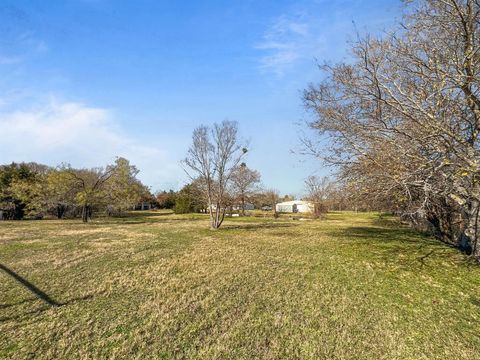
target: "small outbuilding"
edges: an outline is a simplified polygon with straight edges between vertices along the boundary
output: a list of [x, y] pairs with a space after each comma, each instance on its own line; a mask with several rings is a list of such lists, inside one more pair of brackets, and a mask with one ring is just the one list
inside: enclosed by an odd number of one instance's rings
[[281, 213], [313, 213], [315, 209], [314, 205], [312, 202], [300, 200], [292, 200], [294, 201], [289, 201], [276, 204], [276, 212]]
[[154, 209], [154, 207], [152, 203], [148, 201], [144, 201], [140, 202], [132, 208], [134, 209], [132, 210], [150, 210]]

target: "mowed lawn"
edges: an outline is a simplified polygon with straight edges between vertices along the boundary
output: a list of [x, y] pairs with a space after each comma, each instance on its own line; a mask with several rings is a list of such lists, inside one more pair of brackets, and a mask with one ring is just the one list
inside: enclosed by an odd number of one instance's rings
[[[116, 358], [163, 358], [228, 359], [239, 358], [292, 359], [480, 359], [480, 267], [466, 257], [426, 236], [400, 225], [393, 218], [381, 219], [375, 214], [332, 213], [326, 220], [302, 221], [285, 219], [241, 218], [230, 219], [219, 231], [208, 230], [208, 220], [202, 215], [179, 216], [152, 212], [119, 219], [106, 219], [83, 225], [78, 221], [40, 221], [0, 222], [0, 297], [0, 358], [71, 359]], [[31, 289], [41, 291], [38, 298]]]

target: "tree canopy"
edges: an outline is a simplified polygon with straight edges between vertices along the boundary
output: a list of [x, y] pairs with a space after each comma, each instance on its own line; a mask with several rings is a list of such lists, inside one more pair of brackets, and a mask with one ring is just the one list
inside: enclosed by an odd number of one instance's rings
[[383, 37], [361, 36], [352, 45], [353, 62], [320, 66], [327, 76], [325, 80], [306, 89], [303, 97], [306, 108], [315, 116], [308, 126], [320, 135], [328, 135], [331, 140], [329, 149], [318, 148], [315, 139], [305, 140], [307, 150], [338, 167], [340, 178], [358, 194], [383, 207], [397, 211], [413, 220], [428, 219], [444, 240], [457, 244], [467, 244], [475, 255], [480, 255], [478, 227], [480, 203], [480, 145], [479, 141], [480, 123], [480, 4], [473, 0], [427, 0], [414, 3], [415, 7], [404, 18], [400, 28]]

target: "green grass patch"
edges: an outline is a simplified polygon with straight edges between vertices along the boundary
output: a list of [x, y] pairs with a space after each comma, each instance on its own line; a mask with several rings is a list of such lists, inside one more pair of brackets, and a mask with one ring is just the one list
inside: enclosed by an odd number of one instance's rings
[[154, 211], [134, 213], [127, 217], [98, 219], [88, 225], [75, 221], [42, 221], [0, 222], [0, 262], [60, 306], [51, 306], [30, 288], [1, 269], [0, 276], [0, 358], [72, 359], [77, 358], [206, 358], [399, 359], [477, 359], [480, 352], [480, 267], [459, 252], [407, 227], [389, 216], [380, 218], [378, 214], [331, 213], [325, 220], [293, 220], [285, 217], [275, 220], [261, 217], [227, 219], [223, 227], [215, 231], [208, 229], [208, 217], [204, 215], [178, 215]]

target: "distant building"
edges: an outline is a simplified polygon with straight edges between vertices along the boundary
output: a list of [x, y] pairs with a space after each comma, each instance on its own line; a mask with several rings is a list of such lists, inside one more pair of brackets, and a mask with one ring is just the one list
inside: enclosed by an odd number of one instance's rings
[[151, 210], [155, 208], [153, 204], [152, 203], [148, 201], [138, 203], [135, 207], [134, 205], [134, 210]]
[[[254, 210], [255, 208], [254, 204], [249, 203], [245, 203], [244, 206], [244, 210]], [[232, 209], [235, 210], [242, 210], [242, 205], [240, 204], [235, 204], [237, 205], [233, 205]]]
[[313, 213], [315, 209], [315, 207], [313, 203], [308, 201], [298, 200], [292, 200], [294, 201], [289, 201], [276, 204], [276, 212], [281, 213]]

